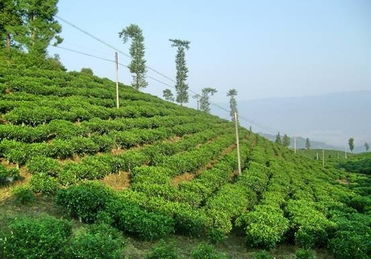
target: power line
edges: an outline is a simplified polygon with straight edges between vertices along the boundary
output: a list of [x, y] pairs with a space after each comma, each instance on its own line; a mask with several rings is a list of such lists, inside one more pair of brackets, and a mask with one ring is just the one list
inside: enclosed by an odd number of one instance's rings
[[[125, 56], [130, 58], [131, 56], [110, 44], [106, 42], [98, 37], [92, 34], [69, 21], [57, 15], [55, 17], [59, 19], [65, 23], [69, 25], [88, 36], [94, 39], [108, 47], [116, 51]], [[147, 65], [146, 64], [146, 68], [159, 75], [173, 82], [175, 82], [175, 80], [170, 77], [151, 67]]]
[[[110, 59], [101, 57], [91, 54], [77, 50], [76, 50], [69, 48], [58, 46], [50, 45], [50, 46], [61, 49], [78, 54], [83, 55], [90, 57], [91, 57], [104, 61], [112, 63], [115, 63], [115, 60]], [[146, 77], [164, 85], [175, 88], [174, 86], [160, 80], [151, 76], [147, 75], [146, 76]], [[121, 63], [117, 63], [121, 66], [126, 68], [130, 68], [126, 65]]]
[[[115, 63], [115, 60], [110, 59], [94, 55], [89, 53], [60, 46], [58, 46], [50, 45], [50, 46], [74, 53], [90, 57], [101, 60], [106, 62]], [[278, 131], [270, 127], [264, 126], [250, 119], [248, 119], [240, 115], [239, 116], [240, 120], [244, 121], [249, 124], [269, 132], [272, 133], [278, 132]], [[147, 75], [146, 76], [146, 77], [152, 80], [169, 87], [176, 89], [175, 86], [162, 81], [154, 77]], [[230, 113], [230, 111], [222, 106], [216, 103], [210, 102], [210, 104], [226, 112], [226, 113]], [[117, 63], [122, 67], [129, 68], [128, 65], [123, 64], [121, 63]], [[194, 94], [198, 94], [197, 93], [191, 89], [189, 89], [189, 91]]]
[[[106, 46], [116, 51], [125, 56], [130, 58], [131, 56], [103, 40], [98, 37], [63, 18], [57, 15], [55, 17], [67, 24], [88, 36], [92, 38]], [[272, 131], [279, 132], [270, 127], [262, 126], [257, 123], [256, 122], [252, 123], [253, 121], [245, 118], [241, 116], [239, 116], [241, 120], [243, 120], [248, 123], [252, 125], [258, 126], [260, 128], [266, 130], [269, 128], [271, 128], [267, 131], [274, 132]], [[172, 82], [176, 82], [175, 80], [161, 72], [147, 65], [146, 64], [146, 68], [168, 80]], [[114, 62], [113, 60], [109, 60], [104, 58], [97, 57], [97, 56], [86, 53], [83, 53], [79, 51], [74, 51], [74, 52], [88, 56], [89, 56], [101, 59], [107, 61]], [[176, 88], [174, 86], [166, 83], [153, 77], [149, 76], [146, 76], [149, 78], [164, 85], [174, 88]], [[221, 106], [217, 104], [210, 102], [213, 105], [229, 113], [229, 110], [228, 110]], [[194, 94], [199, 94], [191, 89], [189, 89], [190, 92]], [[127, 67], [129, 66], [121, 64], [120, 65]], [[67, 50], [67, 47], [63, 49]], [[60, 47], [58, 48], [62, 48], [64, 47]], [[71, 51], [71, 49], [68, 50]]]

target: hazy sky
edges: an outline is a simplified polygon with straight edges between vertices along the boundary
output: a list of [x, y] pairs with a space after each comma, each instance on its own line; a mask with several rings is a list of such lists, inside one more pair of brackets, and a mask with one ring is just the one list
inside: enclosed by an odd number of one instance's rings
[[[189, 70], [189, 86], [196, 91], [204, 87], [216, 87], [219, 92], [213, 97], [215, 102], [224, 102], [227, 89], [234, 88], [238, 90], [240, 100], [261, 98], [312, 95], [333, 92], [371, 89], [371, 0], [291, 0], [251, 1], [243, 0], [205, 1], [197, 0], [177, 1], [173, 0], [141, 1], [95, 0], [89, 1], [59, 0], [59, 15], [92, 33], [128, 53], [128, 44], [123, 45], [117, 34], [123, 27], [133, 23], [137, 24], [143, 29], [145, 40], [147, 64], [170, 76], [175, 78], [175, 66], [174, 61], [176, 50], [170, 47], [169, 38], [179, 38], [191, 41], [190, 49], [186, 54]], [[107, 58], [112, 58], [114, 54], [112, 50], [60, 21], [63, 27], [62, 35], [65, 40], [62, 46], [86, 52]], [[50, 54], [59, 53], [64, 64], [71, 70], [78, 70], [82, 67], [91, 67], [97, 75], [115, 78], [112, 64], [57, 49], [50, 49]], [[166, 87], [149, 79], [150, 87], [145, 91], [159, 95]], [[120, 77], [126, 84], [132, 80], [128, 71], [121, 71]], [[130, 63], [128, 58], [120, 56], [121, 62]], [[169, 82], [153, 73], [148, 73], [164, 81]]]

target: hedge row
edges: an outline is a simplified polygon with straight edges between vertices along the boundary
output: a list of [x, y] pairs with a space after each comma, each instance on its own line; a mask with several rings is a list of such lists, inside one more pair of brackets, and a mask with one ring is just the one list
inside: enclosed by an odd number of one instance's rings
[[0, 142], [0, 156], [4, 157], [11, 162], [20, 164], [24, 164], [31, 158], [35, 156], [43, 156], [62, 159], [74, 156], [75, 155], [94, 154], [98, 152], [110, 152], [114, 148], [129, 148], [135, 145], [141, 145], [151, 143], [174, 136], [181, 136], [201, 131], [211, 125], [205, 124], [191, 123], [184, 125], [179, 125], [168, 128], [146, 129], [136, 129], [120, 132], [112, 132], [106, 135], [87, 137], [74, 137], [68, 140], [57, 139], [49, 143], [38, 143], [26, 144], [21, 142], [5, 140]]
[[[281, 208], [284, 203], [289, 191], [288, 188], [289, 177], [284, 172], [283, 168], [278, 167], [275, 163], [271, 162], [269, 169], [269, 171], [263, 166], [258, 164], [254, 164], [255, 169], [253, 174], [251, 176], [247, 174], [249, 180], [249, 186], [257, 192], [261, 198], [260, 203], [254, 207], [252, 211], [247, 211], [240, 216], [236, 221], [236, 225], [242, 228], [245, 232], [247, 245], [251, 247], [268, 248], [272, 248], [283, 239], [284, 234], [288, 231], [289, 224], [288, 220], [285, 218], [284, 213]], [[268, 186], [266, 186], [269, 175], [268, 171], [272, 173]], [[265, 172], [265, 174], [259, 174], [259, 172]], [[266, 188], [266, 191], [262, 191]]]
[[172, 218], [156, 213], [146, 211], [122, 198], [106, 187], [100, 184], [92, 183], [87, 183], [70, 187], [64, 190], [60, 190], [57, 194], [56, 199], [57, 204], [65, 208], [68, 213], [73, 217], [79, 219], [83, 222], [92, 223], [98, 220], [108, 222], [122, 231], [146, 240], [155, 240], [166, 236], [174, 231], [174, 222]]
[[80, 124], [76, 124], [69, 121], [61, 120], [54, 120], [47, 124], [41, 125], [34, 127], [29, 126], [11, 125], [7, 124], [0, 127], [0, 138], [3, 139], [14, 140], [22, 142], [30, 143], [46, 141], [55, 138], [67, 140], [76, 137], [87, 137], [98, 134], [99, 135], [107, 134], [113, 131], [124, 131], [135, 128], [139, 129], [167, 127], [188, 123], [196, 122], [209, 123], [210, 121], [187, 116], [154, 116], [156, 117], [144, 118], [123, 118], [111, 120], [104, 120], [97, 118], [92, 119], [88, 121], [84, 121]]
[[115, 229], [105, 224], [91, 225], [85, 228], [80, 228], [77, 233], [72, 234], [72, 226], [70, 222], [52, 217], [48, 216], [41, 216], [37, 217], [20, 217], [12, 219], [5, 230], [0, 233], [0, 253], [3, 258], [108, 258], [116, 259], [121, 258], [123, 250], [123, 239], [121, 234]]

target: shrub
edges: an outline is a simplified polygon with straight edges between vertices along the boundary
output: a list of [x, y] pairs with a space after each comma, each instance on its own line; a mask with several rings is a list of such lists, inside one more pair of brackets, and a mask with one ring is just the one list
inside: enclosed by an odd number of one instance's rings
[[96, 221], [97, 213], [100, 211], [104, 210], [107, 203], [113, 196], [111, 192], [108, 188], [101, 184], [95, 183], [86, 183], [76, 186], [72, 186], [67, 189], [59, 191], [56, 196], [56, 203], [61, 206], [64, 207], [71, 216], [79, 219], [80, 221], [88, 223], [92, 223]]
[[83, 258], [87, 259], [96, 258], [104, 258], [111, 259], [120, 258], [123, 250], [123, 239], [120, 232], [105, 224], [98, 225], [90, 225], [86, 231], [82, 231], [76, 234], [69, 244], [66, 252], [67, 258]]
[[35, 174], [37, 175], [33, 175], [30, 182], [30, 186], [31, 190], [37, 193], [43, 193], [41, 194], [51, 195], [56, 193], [59, 188], [59, 186], [56, 179], [45, 174]]
[[136, 236], [144, 240], [154, 240], [159, 239], [165, 237], [174, 232], [174, 220], [170, 217], [152, 212], [148, 212], [133, 204], [130, 204], [122, 200], [116, 200], [110, 204], [108, 210], [111, 214], [114, 220], [114, 226], [123, 231]]
[[353, 208], [357, 210], [359, 213], [363, 213], [369, 210], [371, 210], [371, 198], [366, 196], [367, 197], [358, 196], [353, 198], [349, 201], [348, 205]]
[[42, 156], [35, 156], [27, 163], [27, 167], [30, 172], [30, 173], [35, 174], [42, 173], [46, 174], [50, 176], [57, 176], [60, 171], [60, 166], [58, 162], [59, 161], [54, 160], [54, 159]]
[[298, 249], [295, 254], [295, 257], [298, 259], [314, 259], [316, 258], [313, 251], [308, 249]]
[[16, 187], [12, 192], [13, 195], [16, 201], [17, 202], [21, 204], [27, 204], [33, 202], [35, 199], [34, 193], [32, 191], [29, 187], [19, 186], [21, 187]]
[[10, 183], [17, 180], [21, 179], [21, 177], [18, 169], [15, 168], [7, 169], [2, 165], [0, 163], [0, 186], [3, 185]]
[[2, 234], [1, 240], [1, 244], [3, 251], [4, 258], [61, 258], [64, 246], [66, 245], [71, 234], [71, 225], [67, 221], [48, 216], [37, 217], [39, 218], [25, 217], [15, 218], [9, 225], [9, 232]]
[[262, 250], [264, 251], [260, 251], [255, 253], [254, 254], [253, 258], [256, 259], [274, 259], [274, 257], [273, 256], [269, 254], [269, 252]]
[[199, 245], [191, 251], [191, 257], [194, 259], [223, 259], [227, 257], [224, 254], [217, 252], [213, 246], [208, 244], [201, 244]]
[[288, 229], [288, 220], [283, 216], [283, 212], [281, 210], [269, 205], [257, 205], [255, 210], [244, 215], [238, 220], [240, 226], [246, 224], [246, 240], [248, 245], [253, 247], [272, 248], [279, 242], [281, 241], [283, 236]]
[[146, 256], [146, 259], [176, 259], [180, 258], [178, 254], [177, 250], [173, 244], [165, 241], [161, 240], [157, 245], [152, 248], [150, 253]]
[[369, 258], [369, 254], [371, 253], [371, 236], [370, 219], [369, 215], [357, 213], [353, 213], [351, 214], [345, 214], [340, 216], [333, 219], [337, 223], [337, 228], [333, 238], [330, 240], [329, 245], [331, 250], [336, 257], [337, 258]]

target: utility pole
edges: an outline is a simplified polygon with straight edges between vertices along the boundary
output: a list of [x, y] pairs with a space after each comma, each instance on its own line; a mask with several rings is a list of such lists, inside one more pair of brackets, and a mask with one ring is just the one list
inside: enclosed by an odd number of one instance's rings
[[344, 156], [346, 160], [347, 158], [346, 146], [346, 144], [344, 147]]
[[295, 135], [294, 137], [294, 153], [298, 152], [297, 151], [296, 137]]
[[239, 141], [238, 122], [238, 116], [236, 112], [234, 114], [235, 123], [236, 135], [237, 157], [238, 161], [238, 175], [241, 175], [241, 165], [240, 154]]
[[118, 72], [119, 68], [118, 63], [118, 54], [119, 53], [115, 52], [115, 56], [116, 70], [116, 107], [119, 108], [119, 91]]
[[322, 150], [322, 165], [324, 168], [325, 164], [325, 155], [324, 157], [325, 152], [323, 148]]
[[317, 160], [319, 160], [319, 155], [317, 151], [316, 156]]

